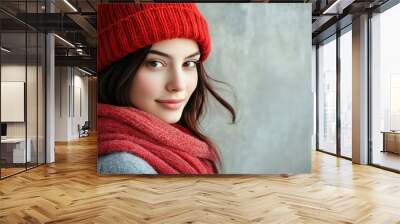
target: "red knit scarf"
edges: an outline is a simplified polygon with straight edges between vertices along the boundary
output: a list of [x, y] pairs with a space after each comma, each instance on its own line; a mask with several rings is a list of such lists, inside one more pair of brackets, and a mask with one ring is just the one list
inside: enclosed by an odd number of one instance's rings
[[212, 164], [215, 164], [217, 158], [215, 154], [206, 143], [193, 136], [189, 130], [177, 124], [169, 124], [155, 116], [151, 114], [132, 107], [122, 107], [105, 104], [98, 104], [98, 151], [99, 155], [109, 154], [115, 152], [128, 152], [140, 157], [146, 161], [160, 174], [211, 174], [215, 172]]

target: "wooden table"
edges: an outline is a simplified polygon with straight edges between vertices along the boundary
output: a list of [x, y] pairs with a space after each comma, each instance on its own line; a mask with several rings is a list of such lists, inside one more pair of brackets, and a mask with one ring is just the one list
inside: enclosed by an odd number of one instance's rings
[[390, 152], [398, 154], [400, 154], [400, 131], [384, 131], [380, 133], [383, 133], [383, 151], [381, 152]]

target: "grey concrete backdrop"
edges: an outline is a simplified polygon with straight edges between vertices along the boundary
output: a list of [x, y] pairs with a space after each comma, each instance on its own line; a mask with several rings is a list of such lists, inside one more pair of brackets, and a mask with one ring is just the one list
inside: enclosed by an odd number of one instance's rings
[[311, 4], [278, 4], [252, 3], [232, 4], [210, 3], [206, 4], [198, 3], [198, 7], [208, 21], [212, 42], [212, 49], [211, 54], [205, 64], [206, 70], [211, 77], [229, 83], [232, 88], [221, 85], [215, 85], [223, 97], [233, 104], [237, 113], [237, 124], [230, 124], [230, 114], [221, 106], [212, 100], [207, 114], [202, 122], [203, 130], [219, 147], [225, 169], [223, 173], [236, 174], [307, 173], [311, 171], [311, 140], [313, 124], [313, 106], [311, 70], [311, 55], [312, 49], [311, 38]]

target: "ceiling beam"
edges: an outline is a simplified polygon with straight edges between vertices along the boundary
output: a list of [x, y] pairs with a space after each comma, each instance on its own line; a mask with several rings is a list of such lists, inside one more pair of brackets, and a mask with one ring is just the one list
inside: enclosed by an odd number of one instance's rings
[[[83, 29], [90, 38], [93, 39], [97, 40], [97, 29], [90, 24], [83, 16], [78, 13], [74, 13], [72, 14], [67, 14], [67, 16]], [[97, 46], [96, 40], [95, 42], [91, 43], [92, 46]]]
[[327, 8], [323, 10], [322, 14], [342, 14], [344, 9], [346, 8], [354, 2], [356, 1], [354, 0], [336, 0], [326, 7]]
[[58, 66], [78, 66], [87, 67], [94, 71], [96, 71], [96, 59], [92, 57], [88, 56], [55, 56], [55, 65]]

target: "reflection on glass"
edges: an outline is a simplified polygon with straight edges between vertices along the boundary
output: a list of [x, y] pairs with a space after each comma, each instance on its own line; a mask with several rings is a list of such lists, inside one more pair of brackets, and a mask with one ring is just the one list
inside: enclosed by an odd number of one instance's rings
[[[372, 56], [372, 140], [373, 146], [372, 163], [393, 169], [400, 170], [400, 134], [394, 131], [400, 131], [400, 64], [398, 60], [398, 52], [400, 52], [400, 42], [399, 44], [400, 34], [398, 31], [398, 21], [400, 21], [400, 5], [397, 5], [392, 8], [380, 14], [375, 15], [372, 19], [372, 52], [375, 52]], [[384, 131], [386, 137], [384, 138]]]
[[1, 169], [2, 178], [25, 170], [25, 163], [30, 157], [29, 144], [27, 152], [26, 134], [25, 106], [24, 106], [26, 82], [26, 46], [25, 42], [26, 34], [21, 32], [22, 33], [1, 33], [1, 44], [3, 48], [6, 47], [10, 51], [1, 51], [1, 92], [1, 122], [7, 126], [7, 134], [1, 141], [2, 171]]
[[352, 158], [352, 34], [351, 29], [350, 31], [341, 35], [340, 40], [340, 65], [341, 71], [340, 86], [340, 105], [341, 135], [341, 155], [347, 157]]
[[335, 39], [325, 44], [319, 46], [318, 50], [319, 58], [318, 56], [319, 71], [318, 84], [319, 88], [318, 95], [319, 107], [318, 111], [319, 115], [319, 120], [318, 124], [319, 128], [318, 132], [318, 136], [319, 149], [332, 153], [336, 153], [336, 41]]
[[390, 130], [400, 130], [400, 73], [398, 74], [391, 74], [390, 79]]
[[[18, 21], [0, 12], [0, 17], [7, 19], [7, 23], [3, 23], [0, 32], [1, 35], [0, 42], [2, 48], [1, 53], [1, 100], [2, 141], [0, 147], [0, 179], [35, 166], [45, 162], [45, 72], [45, 35], [37, 30]], [[45, 0], [40, 1], [1, 1], [0, 5], [15, 10], [19, 13], [44, 13]]]

